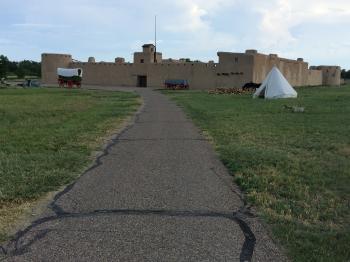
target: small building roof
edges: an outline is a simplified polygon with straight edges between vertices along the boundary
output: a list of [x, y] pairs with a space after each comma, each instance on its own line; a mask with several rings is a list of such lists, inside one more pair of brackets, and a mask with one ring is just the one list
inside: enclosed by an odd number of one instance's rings
[[141, 47], [149, 47], [153, 46], [154, 47], [156, 45], [152, 44], [145, 44]]

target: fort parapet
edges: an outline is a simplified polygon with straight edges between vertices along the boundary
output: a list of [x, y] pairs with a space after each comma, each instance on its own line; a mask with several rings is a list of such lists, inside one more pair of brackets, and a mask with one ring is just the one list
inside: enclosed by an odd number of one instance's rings
[[42, 80], [43, 84], [57, 84], [57, 75], [56, 71], [58, 67], [69, 68], [76, 68], [78, 67], [83, 69], [83, 84], [88, 85], [123, 86], [140, 86], [163, 87], [165, 80], [172, 79], [180, 79], [187, 80], [191, 89], [209, 89], [218, 87], [237, 88], [241, 87], [247, 83], [261, 83], [272, 68], [273, 66], [277, 66], [289, 82], [294, 86], [340, 85], [340, 75], [341, 69], [337, 66], [324, 66], [308, 67], [308, 63], [301, 58], [294, 60], [281, 58], [276, 54], [267, 55], [258, 53], [258, 50], [248, 50], [244, 53], [218, 52], [218, 64], [211, 61], [207, 63], [187, 61], [183, 59], [163, 59], [161, 53], [155, 52], [155, 47], [151, 44], [143, 45], [143, 51], [134, 53], [134, 59], [133, 63], [125, 63], [124, 58], [119, 57], [115, 59], [115, 62], [100, 62], [96, 63], [93, 57], [89, 58], [89, 62], [77, 62], [73, 60], [71, 55], [61, 54], [42, 54]]

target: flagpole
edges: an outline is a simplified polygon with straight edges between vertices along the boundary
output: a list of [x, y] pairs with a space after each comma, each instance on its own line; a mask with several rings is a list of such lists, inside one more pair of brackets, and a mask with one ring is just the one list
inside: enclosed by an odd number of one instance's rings
[[157, 63], [157, 15], [155, 15], [155, 29], [154, 27], [155, 31], [155, 40], [154, 38], [155, 42], [155, 47], [154, 58], [154, 62]]

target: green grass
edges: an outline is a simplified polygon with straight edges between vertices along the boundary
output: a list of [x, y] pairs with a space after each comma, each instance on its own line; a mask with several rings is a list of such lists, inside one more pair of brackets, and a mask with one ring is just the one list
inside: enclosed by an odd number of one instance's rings
[[[184, 91], [166, 92], [182, 106], [200, 128], [211, 137], [223, 162], [234, 175], [234, 179], [244, 191], [249, 202], [256, 206], [260, 215], [271, 225], [272, 231], [294, 261], [350, 261], [350, 205], [350, 86], [339, 88], [298, 88], [299, 98], [267, 101], [262, 99], [252, 99], [250, 95], [235, 96], [229, 95], [209, 95], [205, 92], [195, 91]], [[294, 113], [285, 108], [284, 105], [305, 107], [305, 113]]]
[[75, 179], [92, 160], [92, 152], [98, 149], [103, 142], [102, 138], [109, 134], [119, 126], [125, 118], [131, 115], [138, 107], [140, 103], [139, 98], [133, 93], [98, 91], [68, 90], [55, 89], [5, 89], [0, 91], [0, 212], [0, 219], [4, 224], [7, 216], [12, 217], [9, 210], [28, 201], [37, 199], [46, 193], [57, 189]]

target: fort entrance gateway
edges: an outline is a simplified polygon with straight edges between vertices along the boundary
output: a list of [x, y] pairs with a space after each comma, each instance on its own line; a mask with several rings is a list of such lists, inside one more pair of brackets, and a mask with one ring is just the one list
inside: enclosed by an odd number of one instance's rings
[[138, 75], [137, 78], [137, 87], [147, 87], [147, 76], [143, 75]]

